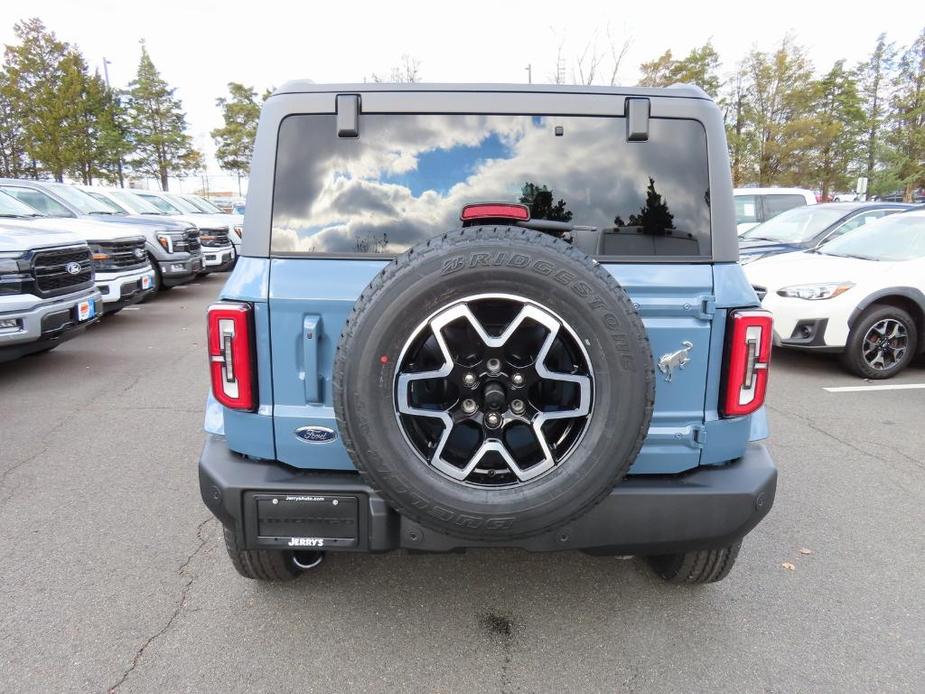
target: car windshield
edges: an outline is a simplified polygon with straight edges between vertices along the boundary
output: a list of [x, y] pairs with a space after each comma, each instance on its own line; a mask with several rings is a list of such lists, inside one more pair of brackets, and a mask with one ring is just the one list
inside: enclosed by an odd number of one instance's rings
[[144, 214], [163, 215], [164, 213], [136, 194], [127, 190], [112, 190], [110, 195], [116, 202], [131, 212], [137, 214]]
[[836, 239], [825, 245], [820, 252], [829, 255], [859, 258], [882, 261], [900, 261], [911, 260], [925, 257], [925, 214], [898, 214], [867, 224]]
[[162, 214], [182, 214], [181, 210], [164, 198], [154, 195], [142, 193], [137, 193], [138, 196], [159, 210]]
[[185, 214], [203, 214], [200, 210], [183, 197], [179, 195], [167, 194], [166, 197], [171, 204]]
[[5, 192], [0, 191], [0, 216], [5, 218], [10, 217], [19, 218], [44, 216], [42, 213], [20, 201]]
[[108, 215], [115, 214], [111, 207], [102, 203], [87, 193], [81, 190], [65, 184], [48, 184], [50, 190], [64, 200], [76, 211], [81, 214], [92, 215]]
[[122, 215], [123, 214], [129, 214], [130, 211], [121, 206], [101, 193], [94, 191], [85, 191], [96, 200], [110, 209], [113, 213]]
[[811, 240], [846, 214], [846, 209], [835, 209], [821, 205], [794, 208], [784, 212], [744, 233], [740, 238], [748, 240], [764, 240], [785, 243], [801, 243]]
[[184, 196], [184, 199], [199, 210], [200, 212], [210, 214], [219, 214], [220, 210], [206, 200], [198, 196]]

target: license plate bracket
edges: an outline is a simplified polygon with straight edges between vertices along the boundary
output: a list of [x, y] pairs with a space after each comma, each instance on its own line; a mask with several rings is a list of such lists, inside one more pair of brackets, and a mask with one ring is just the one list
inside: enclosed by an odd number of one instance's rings
[[311, 549], [356, 547], [358, 543], [359, 501], [357, 496], [318, 494], [308, 492], [292, 494], [250, 494], [255, 521], [257, 545], [276, 548], [304, 550]]

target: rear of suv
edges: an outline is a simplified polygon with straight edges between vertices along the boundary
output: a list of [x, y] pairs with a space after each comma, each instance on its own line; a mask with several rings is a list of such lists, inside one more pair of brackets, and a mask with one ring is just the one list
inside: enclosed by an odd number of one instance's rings
[[728, 574], [744, 536], [769, 512], [776, 489], [776, 469], [762, 443], [772, 326], [738, 264], [734, 207], [721, 112], [700, 89], [683, 86], [662, 90], [571, 87], [324, 85], [296, 82], [281, 87], [263, 106], [252, 165], [241, 258], [208, 316], [208, 351], [212, 382], [199, 467], [202, 498], [223, 524], [229, 557], [242, 576], [266, 580], [291, 578], [319, 563], [325, 551], [382, 552], [400, 548], [436, 552], [499, 546], [648, 557], [663, 579], [685, 583], [715, 582]]

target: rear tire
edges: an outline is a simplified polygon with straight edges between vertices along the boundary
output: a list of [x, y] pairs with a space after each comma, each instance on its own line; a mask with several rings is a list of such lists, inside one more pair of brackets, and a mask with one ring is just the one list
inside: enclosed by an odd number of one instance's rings
[[729, 546], [720, 549], [706, 550], [655, 556], [649, 558], [649, 563], [659, 576], [670, 583], [679, 584], [701, 584], [717, 582], [725, 578], [732, 569], [741, 547], [741, 540]]
[[[874, 304], [863, 313], [851, 329], [845, 351], [842, 356], [842, 363], [850, 372], [862, 378], [879, 380], [893, 377], [907, 367], [917, 354], [918, 338], [916, 323], [909, 313], [898, 307]], [[876, 340], [878, 326], [884, 326], [887, 331], [898, 329], [902, 335], [902, 339], [887, 340], [885, 353], [880, 356], [884, 367], [879, 368], [871, 361], [876, 361], [878, 355], [870, 349]], [[902, 355], [897, 358], [891, 343], [904, 345]]]
[[223, 532], [227, 552], [236, 571], [243, 577], [254, 580], [267, 581], [285, 581], [292, 580], [300, 576], [303, 571], [293, 563], [292, 552], [279, 550], [239, 550], [235, 537], [234, 531], [224, 525]]

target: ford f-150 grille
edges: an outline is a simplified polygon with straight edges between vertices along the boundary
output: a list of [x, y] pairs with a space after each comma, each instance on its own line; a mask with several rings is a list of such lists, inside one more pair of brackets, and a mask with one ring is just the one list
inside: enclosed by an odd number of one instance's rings
[[96, 271], [110, 271], [143, 268], [148, 262], [144, 238], [99, 242], [93, 243], [93, 250], [97, 253], [96, 260]]
[[227, 228], [221, 228], [217, 229], [202, 229], [200, 239], [201, 237], [202, 247], [216, 247], [225, 246], [230, 243]]
[[86, 247], [64, 247], [60, 248], [44, 249], [36, 252], [33, 259], [33, 275], [37, 292], [43, 296], [54, 296], [76, 291], [93, 285], [93, 270], [90, 250]]

